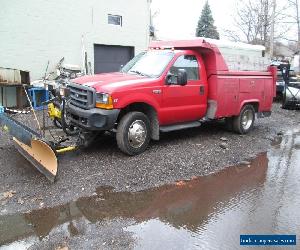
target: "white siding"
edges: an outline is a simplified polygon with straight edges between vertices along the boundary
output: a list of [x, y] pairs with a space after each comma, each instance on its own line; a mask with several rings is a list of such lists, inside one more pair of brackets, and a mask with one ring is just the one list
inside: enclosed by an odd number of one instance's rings
[[[88, 59], [94, 67], [94, 44], [134, 46], [136, 53], [147, 48], [149, 40], [150, 4], [149, 0], [53, 0], [49, 1], [35, 0], [28, 0], [24, 1], [14, 0], [1, 1], [0, 14], [0, 66], [20, 69], [30, 71], [32, 80], [42, 77], [44, 73], [48, 60], [50, 60], [50, 70], [64, 55], [66, 63], [81, 65], [82, 55], [81, 45], [82, 35], [84, 38], [84, 42], [88, 55]], [[106, 19], [108, 14], [122, 15], [123, 23], [122, 27], [108, 24]]]

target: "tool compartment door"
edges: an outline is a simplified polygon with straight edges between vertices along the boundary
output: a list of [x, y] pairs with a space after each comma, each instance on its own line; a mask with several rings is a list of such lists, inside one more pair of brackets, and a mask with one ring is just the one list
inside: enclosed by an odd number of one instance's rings
[[218, 117], [227, 117], [235, 115], [238, 113], [239, 104], [239, 81], [240, 80], [235, 77], [231, 77], [225, 76], [227, 77], [218, 77], [218, 112], [217, 110]]
[[254, 76], [250, 77], [244, 77], [240, 78], [240, 89], [239, 98], [241, 107], [245, 102], [251, 101], [249, 102], [255, 101], [259, 102], [259, 105], [262, 105], [265, 93], [264, 90], [265, 88], [264, 83], [264, 79], [261, 77], [257, 77]]

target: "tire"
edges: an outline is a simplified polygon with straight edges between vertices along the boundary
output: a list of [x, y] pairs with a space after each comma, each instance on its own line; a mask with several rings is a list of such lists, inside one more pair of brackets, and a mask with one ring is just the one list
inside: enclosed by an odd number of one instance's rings
[[234, 132], [241, 134], [245, 134], [249, 132], [253, 127], [255, 119], [255, 111], [253, 106], [251, 105], [245, 105], [241, 110], [239, 115], [233, 118], [233, 128]]
[[141, 153], [145, 151], [149, 144], [150, 140], [150, 122], [148, 118], [144, 113], [140, 112], [130, 112], [123, 116], [118, 125], [116, 137], [118, 146], [121, 151], [126, 154], [131, 155], [136, 155]]

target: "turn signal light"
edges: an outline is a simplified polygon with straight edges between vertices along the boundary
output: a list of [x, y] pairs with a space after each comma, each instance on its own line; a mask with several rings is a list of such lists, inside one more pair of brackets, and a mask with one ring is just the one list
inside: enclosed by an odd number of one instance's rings
[[107, 109], [113, 109], [113, 101], [111, 96], [110, 95], [105, 103], [103, 102], [97, 102], [96, 100], [96, 108]]

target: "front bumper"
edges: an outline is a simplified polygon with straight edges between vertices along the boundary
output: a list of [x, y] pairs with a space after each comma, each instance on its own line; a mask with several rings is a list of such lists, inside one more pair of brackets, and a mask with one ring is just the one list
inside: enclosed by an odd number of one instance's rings
[[71, 122], [75, 125], [83, 128], [87, 130], [108, 130], [113, 129], [116, 121], [118, 117], [120, 110], [118, 109], [106, 110], [104, 109], [94, 108], [86, 110], [75, 106], [71, 104], [69, 104], [67, 108], [67, 112], [69, 115]]

